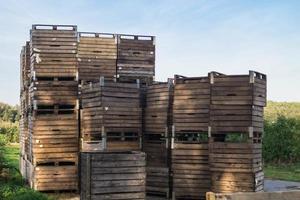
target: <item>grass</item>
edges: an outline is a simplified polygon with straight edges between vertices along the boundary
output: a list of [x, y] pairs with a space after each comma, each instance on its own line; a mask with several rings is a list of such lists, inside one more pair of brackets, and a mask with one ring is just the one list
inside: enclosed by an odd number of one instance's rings
[[7, 200], [68, 200], [70, 199], [75, 200], [78, 194], [69, 193], [65, 194], [48, 194], [48, 195], [35, 191], [31, 189], [26, 185], [19, 172], [19, 144], [11, 144], [4, 146], [0, 146], [0, 175], [1, 173], [1, 165], [4, 168], [9, 169], [9, 178], [4, 178], [0, 176], [0, 200], [4, 199]]
[[8, 164], [8, 165], [17, 169], [19, 168], [19, 144], [9, 144], [11, 145], [7, 145], [4, 147], [0, 148], [0, 150], [4, 156], [3, 155], [4, 161], [4, 162]]
[[11, 144], [4, 146], [0, 146], [0, 199], [11, 200], [53, 200], [53, 198], [50, 198], [44, 194], [35, 191], [26, 186], [24, 181], [19, 171], [19, 144]]
[[279, 165], [269, 164], [264, 166], [264, 169], [265, 177], [271, 179], [283, 180], [290, 181], [295, 181], [300, 182], [300, 163], [295, 163], [297, 164]]

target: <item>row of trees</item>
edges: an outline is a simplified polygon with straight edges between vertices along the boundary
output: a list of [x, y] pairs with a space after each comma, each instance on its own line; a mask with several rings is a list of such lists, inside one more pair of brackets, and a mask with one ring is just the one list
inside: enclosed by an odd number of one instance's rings
[[19, 116], [20, 118], [19, 111], [19, 107], [17, 106], [11, 106], [7, 104], [1, 103], [0, 104], [0, 145], [5, 145], [3, 144], [14, 142], [18, 142], [19, 140]]

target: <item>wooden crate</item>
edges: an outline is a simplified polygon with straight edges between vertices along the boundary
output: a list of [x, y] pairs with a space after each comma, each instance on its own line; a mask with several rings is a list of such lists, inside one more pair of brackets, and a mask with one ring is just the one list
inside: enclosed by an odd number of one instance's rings
[[51, 79], [43, 80], [39, 80], [32, 82], [29, 89], [30, 93], [31, 102], [33, 102], [38, 105], [58, 104], [59, 105], [76, 105], [78, 100], [78, 83], [77, 81], [73, 79], [68, 80], [61, 79], [63, 80], [50, 78]]
[[146, 170], [145, 153], [141, 152], [95, 152], [91, 153], [81, 153], [81, 200], [102, 199], [104, 200], [109, 199], [117, 199], [130, 200], [137, 199], [141, 200], [146, 198], [145, 190], [146, 174]]
[[104, 82], [102, 78], [101, 81], [95, 83], [83, 84], [81, 88], [81, 102], [82, 106], [81, 115], [81, 127], [82, 149], [84, 151], [89, 151], [94, 150], [101, 151], [105, 149], [108, 150], [139, 150], [141, 147], [142, 115], [140, 89], [137, 84], [131, 84], [111, 82]]
[[170, 146], [169, 139], [155, 134], [144, 135], [143, 144], [143, 152], [145, 152], [147, 156], [147, 175], [146, 188], [147, 196], [152, 197], [163, 199], [169, 199], [170, 195], [170, 191], [169, 190], [170, 186], [169, 182], [170, 176], [170, 165], [169, 161], [170, 151]]
[[210, 73], [211, 91], [210, 120], [210, 129], [212, 133], [241, 132], [263, 132], [263, 108], [266, 104], [266, 75], [250, 70], [249, 75], [225, 75], [217, 73]]
[[214, 105], [253, 105], [265, 107], [266, 103], [266, 75], [258, 72], [253, 71], [249, 71], [249, 75], [226, 75], [218, 73], [210, 73], [211, 93], [211, 103]]
[[28, 89], [30, 77], [30, 45], [28, 41], [27, 41], [25, 45], [26, 46], [23, 46], [21, 51], [20, 58], [20, 86], [21, 92]]
[[263, 107], [252, 105], [210, 105], [210, 125], [211, 129], [210, 129], [212, 133], [220, 133], [243, 132], [248, 133], [249, 131], [262, 133], [264, 125], [263, 122]]
[[20, 146], [20, 152], [22, 156], [26, 158], [26, 154], [28, 157], [29, 151], [29, 129], [28, 124], [29, 126], [28, 116], [24, 115], [23, 114], [20, 118], [19, 124], [20, 128], [19, 140]]
[[209, 158], [208, 141], [206, 137], [208, 133], [198, 133], [194, 134], [190, 133], [180, 133], [175, 135], [172, 139], [171, 148], [171, 162], [172, 184], [172, 199], [205, 199], [205, 193], [210, 191], [211, 181], [209, 166]]
[[76, 77], [78, 72], [77, 65], [77, 27], [72, 25], [68, 26], [60, 25], [33, 25], [30, 34], [31, 56], [31, 78], [34, 79], [41, 77]]
[[254, 192], [263, 191], [264, 175], [262, 168], [262, 144], [260, 143], [238, 142], [240, 143], [226, 142], [214, 142], [209, 144], [209, 155], [210, 167], [212, 183], [212, 191], [215, 192], [227, 193], [234, 192]]
[[147, 134], [159, 134], [165, 137], [169, 137], [170, 128], [171, 120], [171, 114], [173, 95], [173, 88], [171, 80], [168, 83], [158, 82], [154, 84], [147, 87], [146, 94], [146, 105], [144, 111], [144, 132]]
[[183, 132], [183, 133], [188, 132], [207, 131], [209, 123], [209, 117], [210, 95], [210, 86], [208, 77], [186, 77], [175, 75], [174, 82], [175, 80], [174, 90], [173, 115], [173, 123], [176, 133]]
[[32, 189], [45, 192], [68, 191], [77, 191], [78, 189], [78, 165], [73, 165], [51, 166], [35, 166], [31, 164], [31, 166], [30, 185]]
[[29, 93], [28, 88], [24, 90], [23, 90], [20, 95], [20, 114], [22, 115], [26, 115], [28, 112], [30, 100], [29, 99]]
[[[29, 116], [30, 148], [30, 160], [34, 166], [50, 164], [51, 165], [58, 165], [61, 163], [78, 163], [79, 140], [78, 123], [78, 115], [76, 110], [70, 110], [65, 114], [66, 110], [62, 111], [53, 111], [53, 113], [48, 114], [48, 111], [43, 111], [39, 110], [34, 112], [40, 112]], [[59, 113], [63, 111], [63, 114]]]
[[79, 35], [78, 51], [79, 71], [79, 80], [89, 81], [98, 80], [100, 76], [104, 77], [111, 80], [115, 79], [116, 75], [117, 50], [117, 39], [115, 34], [99, 33], [84, 32], [80, 32]]
[[118, 47], [117, 70], [117, 76], [120, 81], [130, 82], [135, 80], [140, 79], [142, 83], [150, 83], [153, 81], [155, 73], [155, 36], [148, 36], [126, 35], [118, 35]]

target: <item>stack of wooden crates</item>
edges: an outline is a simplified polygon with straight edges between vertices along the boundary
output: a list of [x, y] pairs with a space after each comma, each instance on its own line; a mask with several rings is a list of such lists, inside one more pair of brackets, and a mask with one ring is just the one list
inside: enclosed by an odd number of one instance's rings
[[27, 160], [27, 158], [29, 155], [29, 132], [28, 125], [29, 125], [28, 121], [29, 107], [28, 109], [29, 93], [29, 88], [30, 66], [30, 49], [29, 42], [26, 42], [25, 46], [23, 46], [21, 51], [20, 58], [20, 70], [21, 68], [20, 75], [20, 129], [20, 134], [19, 138], [20, 142], [20, 171], [25, 180], [28, 180], [29, 174], [29, 164]]
[[146, 102], [144, 110], [144, 116], [143, 149], [147, 156], [147, 195], [152, 196], [168, 199], [170, 195], [170, 182], [169, 184], [170, 168], [169, 162], [170, 154], [170, 143], [169, 136], [171, 132], [170, 124], [172, 115], [173, 85], [172, 80], [169, 80], [169, 82], [160, 82], [154, 83], [146, 88]]
[[29, 89], [29, 112], [28, 116], [29, 120], [29, 143], [30, 149], [27, 159], [30, 163], [30, 176], [28, 177], [31, 187], [39, 191], [78, 190], [78, 92], [77, 69], [77, 26], [45, 25], [33, 25], [30, 35], [30, 76], [29, 80], [30, 84]]
[[252, 71], [247, 75], [226, 75], [218, 73], [210, 73], [211, 95], [210, 114], [209, 137], [210, 141], [209, 148], [210, 167], [212, 184], [212, 191], [220, 193], [227, 192], [254, 192], [263, 190], [263, 182], [264, 176], [262, 168], [262, 144], [263, 122], [263, 108], [266, 104], [266, 75]]
[[[80, 114], [81, 134], [81, 169], [82, 181], [93, 173], [93, 169], [90, 171], [87, 167], [86, 162], [90, 162], [89, 165], [95, 164], [95, 171], [99, 167], [103, 168], [100, 173], [104, 176], [95, 177], [89, 181], [103, 187], [88, 187], [83, 183], [81, 184], [82, 196], [83, 199], [89, 199], [97, 196], [102, 199], [145, 199], [146, 172], [145, 169], [145, 155], [141, 152], [142, 148], [142, 105], [145, 88], [146, 85], [152, 83], [154, 75], [155, 61], [155, 50], [154, 37], [150, 36], [136, 36], [95, 33], [79, 33], [79, 50], [78, 55], [80, 87], [80, 100], [81, 110]], [[101, 159], [106, 160], [100, 163]], [[144, 155], [137, 157], [134, 155]], [[131, 151], [137, 151], [132, 154]], [[94, 158], [94, 161], [88, 158]]]
[[[151, 36], [125, 35], [87, 32], [77, 32], [77, 27], [72, 25], [33, 25], [30, 35], [30, 40], [22, 49], [20, 57], [21, 63], [21, 88], [20, 99], [21, 103], [20, 136], [21, 150], [20, 167], [23, 177], [30, 182], [32, 188], [42, 191], [78, 190], [78, 153], [82, 152], [81, 167], [83, 198], [88, 199], [99, 197], [106, 199], [116, 198], [129, 199], [145, 199], [145, 186], [150, 199], [204, 199], [206, 191], [221, 192], [263, 191], [262, 150], [263, 108], [266, 104], [266, 75], [252, 71], [245, 75], [225, 75], [214, 71], [203, 77], [186, 77], [178, 75], [166, 82], [154, 82], [155, 68], [155, 38]], [[148, 162], [145, 168], [145, 158]]]
[[175, 75], [174, 80], [174, 91], [173, 114], [173, 120], [171, 144], [172, 195], [172, 199], [203, 199], [206, 193], [210, 188], [210, 175], [208, 157], [208, 132], [210, 96], [210, 87], [208, 77], [187, 77]]

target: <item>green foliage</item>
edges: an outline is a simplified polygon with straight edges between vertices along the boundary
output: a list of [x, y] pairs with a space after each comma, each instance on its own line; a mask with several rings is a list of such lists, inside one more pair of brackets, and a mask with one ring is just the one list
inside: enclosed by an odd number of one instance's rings
[[300, 119], [300, 103], [298, 102], [278, 102], [268, 101], [267, 104], [267, 106], [264, 110], [264, 116], [265, 120], [270, 121], [277, 121], [275, 120], [279, 117], [277, 116], [284, 116], [288, 118], [291, 118]]
[[0, 146], [4, 146], [5, 145], [9, 143], [7, 142], [9, 142], [7, 137], [5, 136], [7, 135], [1, 134], [0, 135]]
[[19, 126], [17, 122], [13, 123], [12, 122], [0, 121], [0, 144], [1, 142], [2, 137], [6, 137], [6, 141], [11, 143], [15, 142], [19, 142]]
[[0, 119], [3, 119], [1, 120], [11, 122], [13, 123], [19, 121], [19, 107], [17, 106], [11, 106], [7, 104], [1, 103], [0, 104]]
[[16, 190], [10, 195], [7, 196], [7, 200], [30, 200], [34, 199], [35, 200], [47, 200], [49, 199], [46, 195], [32, 190], [28, 188], [22, 187], [21, 187]]
[[19, 107], [17, 106], [11, 106], [7, 104], [1, 103], [0, 104], [0, 145], [4, 145], [8, 143], [17, 142], [19, 142], [19, 116]]
[[228, 142], [232, 142], [236, 143], [241, 142], [246, 142], [248, 139], [248, 135], [237, 133], [230, 133], [232, 134], [227, 134], [225, 138], [225, 141]]
[[265, 124], [263, 140], [263, 157], [266, 162], [285, 163], [290, 163], [300, 161], [300, 119], [290, 118], [284, 116], [280, 116], [274, 121], [265, 121]]
[[47, 195], [35, 191], [27, 187], [17, 185], [9, 184], [5, 184], [0, 186], [0, 199], [11, 200], [50, 200], [50, 198], [46, 196]]
[[1, 177], [0, 175], [0, 200], [52, 200], [44, 194], [38, 192], [31, 189], [27, 186], [25, 184], [18, 170], [18, 154], [19, 150], [18, 146], [14, 145], [16, 146], [6, 145], [8, 146], [0, 146], [0, 172], [3, 168], [4, 169], [8, 172], [8, 176], [6, 177]]

